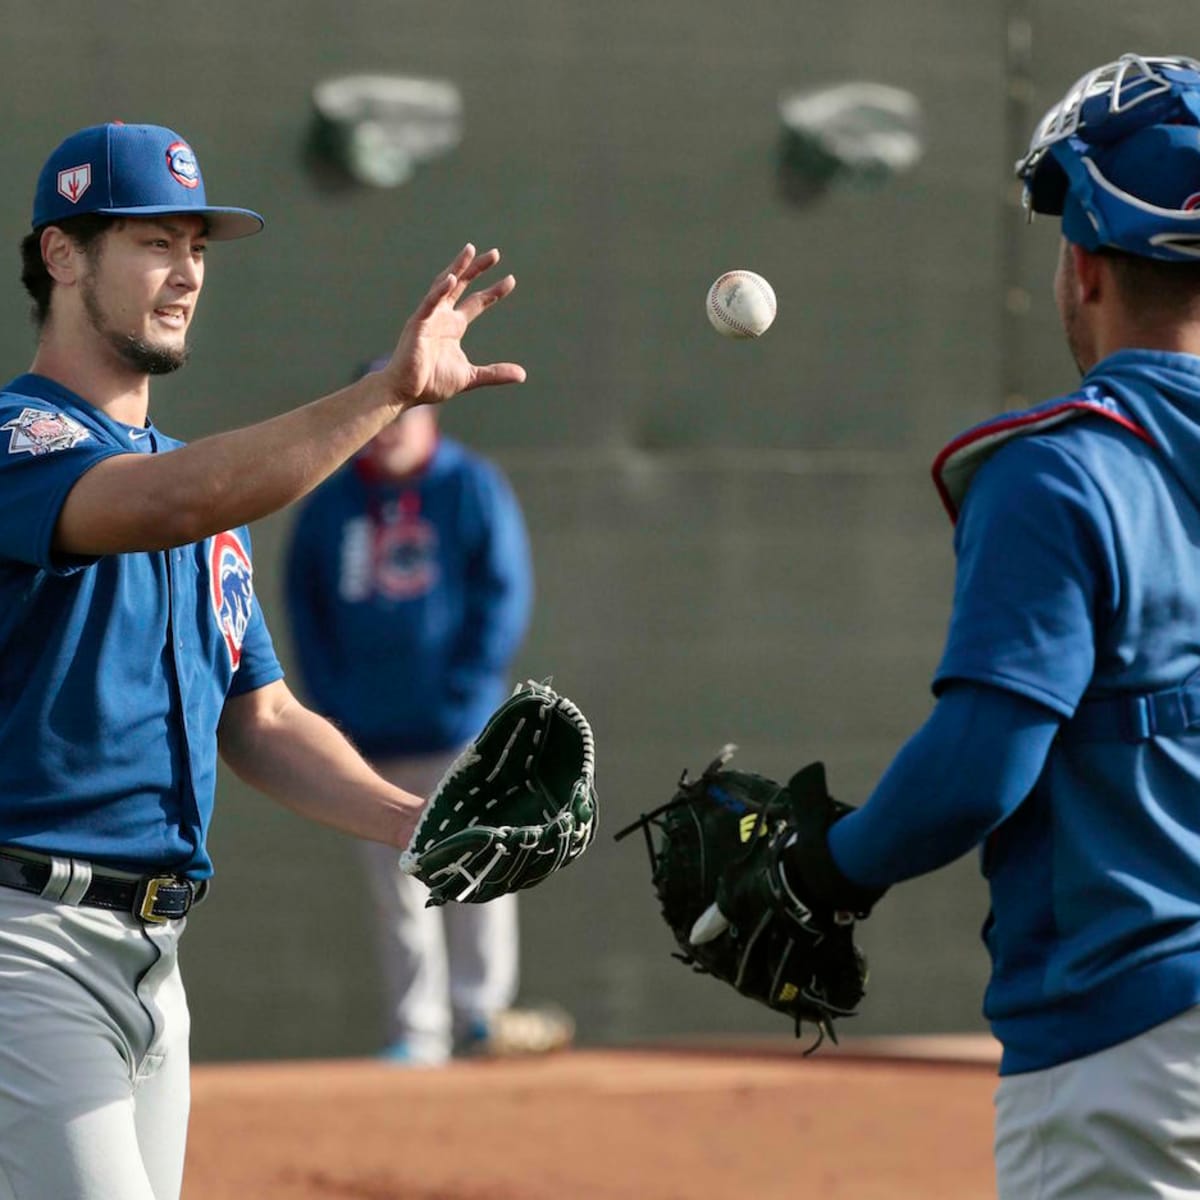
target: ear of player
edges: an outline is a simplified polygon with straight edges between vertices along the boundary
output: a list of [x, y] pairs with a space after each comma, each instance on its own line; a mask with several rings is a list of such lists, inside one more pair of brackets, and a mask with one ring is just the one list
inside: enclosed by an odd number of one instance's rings
[[835, 1019], [853, 1015], [864, 995], [868, 964], [853, 940], [855, 924], [883, 893], [859, 888], [841, 874], [828, 851], [826, 835], [831, 824], [852, 810], [829, 797], [822, 763], [814, 763], [797, 773], [786, 786], [762, 776], [726, 768], [736, 748], [727, 745], [696, 781], [683, 774], [672, 799], [616, 834], [618, 840], [636, 829], [643, 829], [651, 862], [653, 886], [684, 963], [731, 986], [741, 994], [794, 1018], [797, 1036], [806, 1020], [836, 1042]]
[[430, 887], [429, 907], [452, 901], [482, 903], [506, 893], [533, 886], [578, 857], [592, 841], [598, 823], [594, 741], [590, 724], [576, 705], [544, 683], [526, 681], [495, 711], [478, 737], [455, 760], [429, 800], [407, 848], [400, 857], [400, 867]]

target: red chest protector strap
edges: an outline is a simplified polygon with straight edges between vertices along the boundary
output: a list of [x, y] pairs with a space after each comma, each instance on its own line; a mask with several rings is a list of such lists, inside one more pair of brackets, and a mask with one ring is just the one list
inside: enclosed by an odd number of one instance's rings
[[1153, 446], [1153, 439], [1140, 425], [1110, 402], [1099, 399], [1069, 398], [1053, 401], [1029, 410], [1005, 414], [968, 430], [950, 442], [937, 456], [932, 467], [933, 481], [952, 522], [956, 521], [961, 503], [975, 472], [1002, 445], [1015, 437], [1038, 433], [1084, 415], [1097, 416], [1112, 420]]
[[[934, 482], [952, 521], [957, 519], [959, 508], [976, 470], [1003, 444], [1015, 437], [1040, 432], [1086, 414], [1112, 420], [1153, 446], [1154, 440], [1144, 428], [1110, 402], [1099, 399], [1071, 398], [1054, 401], [1030, 410], [1007, 414], [966, 431], [947, 445], [936, 458], [932, 470]], [[1137, 743], [1159, 736], [1178, 736], [1200, 726], [1200, 678], [1194, 676], [1178, 687], [1155, 693], [1120, 693], [1104, 697], [1084, 697], [1073, 717], [1063, 725], [1062, 735], [1083, 741], [1121, 741]]]

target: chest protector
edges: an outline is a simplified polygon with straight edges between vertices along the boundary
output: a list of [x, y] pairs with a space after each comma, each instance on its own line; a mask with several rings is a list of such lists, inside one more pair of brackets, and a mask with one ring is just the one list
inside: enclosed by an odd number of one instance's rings
[[[1003, 445], [1014, 438], [1043, 432], [1082, 416], [1094, 416], [1111, 420], [1153, 446], [1154, 442], [1148, 432], [1110, 399], [1077, 396], [1054, 400], [1027, 410], [1005, 414], [971, 428], [950, 442], [937, 456], [932, 467], [933, 482], [952, 522], [956, 522], [960, 507], [976, 471]], [[1085, 694], [1073, 717], [1063, 725], [1061, 736], [1088, 742], [1105, 741], [1144, 742], [1159, 736], [1172, 737], [1200, 727], [1200, 671], [1177, 686], [1154, 692], [1123, 692], [1101, 696]]]

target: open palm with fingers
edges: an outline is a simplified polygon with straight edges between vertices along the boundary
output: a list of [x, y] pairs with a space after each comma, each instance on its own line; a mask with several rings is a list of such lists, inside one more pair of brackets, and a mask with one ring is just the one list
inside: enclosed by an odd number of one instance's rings
[[394, 353], [382, 372], [400, 402], [438, 404], [458, 393], [479, 387], [524, 381], [526, 373], [520, 365], [507, 362], [478, 365], [472, 363], [463, 350], [460, 342], [472, 322], [485, 310], [509, 294], [516, 285], [511, 274], [484, 289], [468, 293], [469, 284], [498, 263], [500, 251], [493, 249], [480, 254], [469, 243], [435, 280], [403, 328]]

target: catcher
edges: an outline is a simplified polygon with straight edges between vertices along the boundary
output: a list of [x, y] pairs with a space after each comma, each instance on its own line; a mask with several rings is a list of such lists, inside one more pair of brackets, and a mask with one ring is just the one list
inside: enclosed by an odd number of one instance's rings
[[652, 867], [652, 880], [665, 919], [681, 949], [681, 961], [733, 987], [740, 993], [793, 1018], [798, 1037], [806, 1020], [818, 1028], [818, 1047], [825, 1036], [836, 1042], [835, 1019], [853, 1015], [864, 995], [868, 964], [854, 941], [854, 921], [867, 915], [883, 890], [858, 887], [843, 876], [829, 856], [825, 835], [833, 823], [853, 810], [828, 796], [823, 763], [810, 764], [783, 785], [762, 776], [726, 767], [737, 747], [728, 744], [694, 782], [684, 771], [673, 799], [617, 833], [617, 841], [639, 827], [645, 834]]
[[996, 1187], [1000, 1200], [1166, 1200], [1200, 1196], [1200, 933], [1200, 488], [1200, 60], [1127, 54], [1082, 76], [1044, 116], [1016, 168], [1029, 212], [1057, 219], [1061, 231], [1053, 293], [1066, 343], [1083, 379], [1079, 387], [1031, 409], [1004, 414], [956, 436], [934, 461], [934, 478], [955, 528], [956, 577], [947, 641], [933, 681], [937, 704], [860, 809], [836, 818], [811, 842], [800, 827], [725, 871], [714, 897], [742, 938], [755, 913], [842, 900], [846, 888], [880, 888], [935, 869], [978, 846], [992, 904], [982, 932], [993, 965], [983, 1007], [1002, 1049], [995, 1107]]

